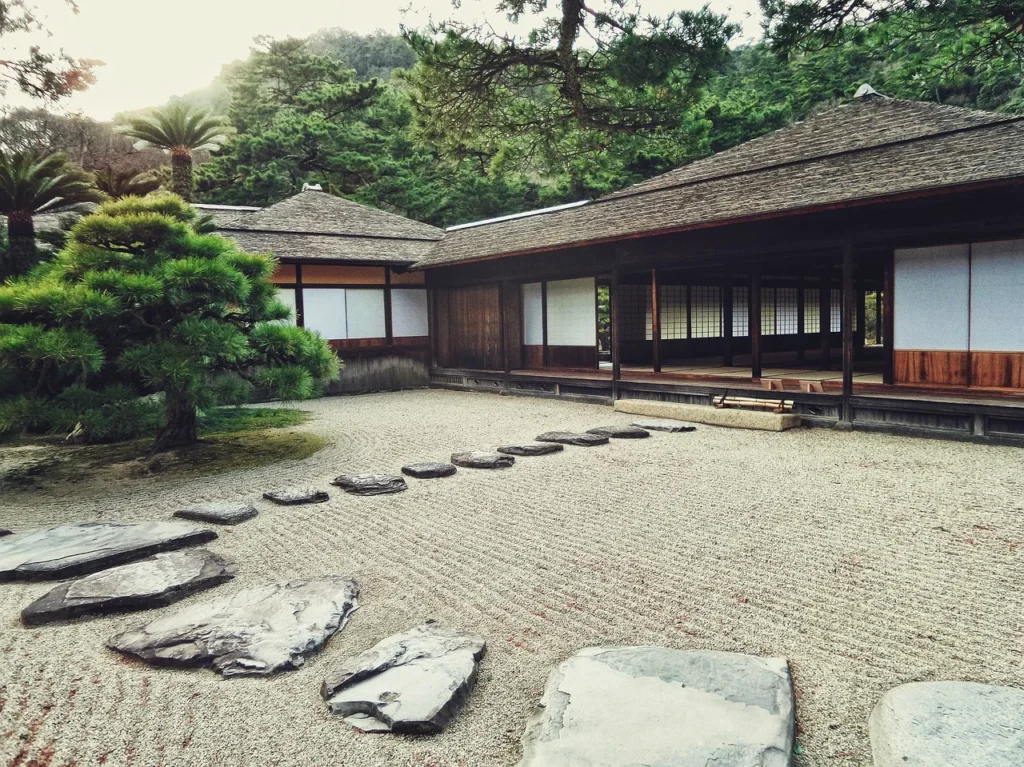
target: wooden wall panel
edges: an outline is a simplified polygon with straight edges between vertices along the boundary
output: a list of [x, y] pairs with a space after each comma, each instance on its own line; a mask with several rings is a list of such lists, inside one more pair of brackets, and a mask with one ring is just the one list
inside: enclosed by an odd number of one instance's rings
[[972, 386], [985, 387], [1024, 389], [1024, 352], [992, 352], [976, 351], [970, 353], [970, 377]]
[[524, 366], [523, 357], [523, 338], [522, 297], [520, 287], [517, 283], [505, 283], [503, 304], [505, 313], [505, 323], [504, 330], [510, 367], [514, 370]]
[[438, 362], [441, 367], [466, 368], [488, 370], [503, 370], [504, 364], [501, 349], [501, 331], [499, 307], [499, 286], [494, 284], [444, 289], [437, 291]]
[[278, 263], [269, 281], [275, 284], [295, 284], [297, 271], [295, 264], [287, 263]]
[[397, 336], [392, 338], [392, 345], [396, 347], [425, 347], [429, 346], [429, 336], [415, 336], [399, 337]]
[[923, 384], [961, 386], [967, 386], [969, 382], [968, 374], [969, 352], [962, 351], [896, 350], [894, 354], [895, 382], [905, 384]]
[[452, 367], [451, 338], [449, 315], [449, 301], [450, 289], [444, 288], [435, 288], [433, 292], [433, 309], [434, 313], [432, 330], [435, 335], [435, 349], [436, 355], [435, 364], [441, 367]]
[[522, 345], [522, 367], [528, 369], [543, 369], [544, 365], [543, 345]]
[[549, 368], [598, 368], [598, 356], [596, 346], [575, 346], [549, 345], [548, 354]]
[[421, 271], [413, 272], [397, 272], [392, 270], [390, 276], [390, 283], [394, 285], [421, 285], [425, 284], [425, 272]]
[[305, 264], [302, 271], [303, 284], [346, 284], [359, 285], [366, 284], [383, 285], [385, 281], [385, 267], [348, 266]]

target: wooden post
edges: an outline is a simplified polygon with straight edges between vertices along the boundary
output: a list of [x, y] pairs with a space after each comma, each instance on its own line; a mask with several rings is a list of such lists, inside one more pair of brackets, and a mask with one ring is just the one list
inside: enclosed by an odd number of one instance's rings
[[656, 270], [652, 268], [651, 273], [652, 324], [652, 354], [653, 372], [657, 373], [661, 373], [661, 334], [660, 311], [660, 291], [657, 277]]
[[436, 301], [435, 289], [428, 285], [426, 290], [427, 296], [427, 310], [429, 353], [429, 368], [433, 369], [437, 367], [437, 334]]
[[302, 264], [296, 264], [296, 284], [295, 289], [296, 293], [295, 300], [295, 313], [296, 325], [299, 327], [304, 327], [304, 305], [302, 281]]
[[546, 369], [549, 365], [548, 333], [547, 310], [547, 281], [541, 282], [541, 300], [542, 322], [542, 367]]
[[510, 388], [511, 382], [511, 363], [509, 351], [508, 336], [506, 325], [507, 320], [506, 315], [506, 310], [508, 286], [508, 282], [502, 281], [499, 285], [499, 310], [500, 332], [500, 341], [505, 379], [505, 389]]
[[894, 383], [894, 255], [890, 251], [886, 260], [884, 277], [882, 315], [883, 371], [883, 383], [890, 385]]
[[621, 319], [619, 289], [619, 272], [617, 268], [612, 271], [609, 290], [610, 332], [611, 338], [612, 373], [612, 401], [618, 400], [618, 388], [621, 375], [620, 341], [621, 335]]
[[385, 268], [384, 310], [385, 316], [385, 335], [386, 345], [390, 348], [393, 344], [393, 328], [392, 305], [391, 272], [391, 268]]
[[731, 267], [727, 266], [722, 284], [722, 314], [723, 366], [733, 366], [733, 277]]
[[851, 423], [853, 419], [850, 399], [853, 392], [854, 336], [853, 325], [855, 306], [854, 265], [854, 248], [852, 243], [848, 242], [843, 246], [842, 267], [842, 302], [841, 322], [843, 346], [842, 350], [843, 370], [843, 402], [842, 417], [845, 422]]
[[761, 329], [761, 264], [753, 264], [750, 271], [749, 310], [749, 333], [751, 341], [752, 378], [757, 379], [761, 378], [762, 372]]
[[882, 341], [883, 309], [882, 302], [883, 289], [876, 287], [875, 294], [875, 343], [880, 345]]
[[830, 340], [831, 326], [831, 265], [823, 266], [820, 272], [819, 307], [821, 358], [820, 370], [831, 370], [831, 344]]
[[863, 353], [866, 340], [866, 292], [862, 285], [855, 290], [856, 310], [856, 320], [855, 343], [856, 356], [858, 359], [863, 357]]
[[805, 336], [806, 302], [806, 291], [804, 283], [804, 276], [802, 274], [798, 276], [797, 291], [797, 343], [798, 345], [796, 358], [798, 363], [804, 363], [806, 342]]

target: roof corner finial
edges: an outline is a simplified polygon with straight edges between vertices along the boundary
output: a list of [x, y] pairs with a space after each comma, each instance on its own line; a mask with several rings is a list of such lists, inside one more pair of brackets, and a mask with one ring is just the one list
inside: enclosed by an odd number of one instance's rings
[[321, 184], [312, 184], [304, 182], [301, 191], [313, 191], [322, 192], [323, 190]]
[[864, 83], [857, 90], [854, 95], [854, 98], [884, 97], [873, 88], [870, 84]]

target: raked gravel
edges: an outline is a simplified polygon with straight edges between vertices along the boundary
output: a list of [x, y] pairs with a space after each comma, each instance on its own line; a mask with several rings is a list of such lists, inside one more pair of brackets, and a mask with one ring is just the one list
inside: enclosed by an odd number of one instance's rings
[[[18, 611], [55, 584], [0, 584], [0, 763], [20, 766], [343, 765], [347, 767], [511, 767], [520, 759], [519, 739], [552, 667], [585, 645], [649, 644], [788, 657], [797, 689], [799, 767], [870, 767], [867, 718], [883, 692], [903, 682], [950, 679], [1024, 686], [1024, 450], [814, 429], [772, 434], [701, 426], [699, 430], [521, 459], [504, 472], [461, 469], [450, 479], [411, 480], [405, 494], [362, 498], [333, 489], [329, 503], [285, 508], [261, 500], [263, 490], [295, 484], [322, 487], [340, 473], [393, 472], [413, 461], [446, 460], [450, 453], [529, 439], [543, 431], [578, 430], [636, 419], [602, 406], [439, 390], [328, 399], [303, 404], [316, 418], [304, 427], [334, 439], [334, 444], [307, 460], [188, 481], [143, 480], [118, 486], [3, 496], [0, 525], [18, 529], [83, 519], [167, 519], [184, 504], [251, 500], [262, 513], [237, 527], [224, 527], [209, 548], [238, 561], [236, 580], [178, 604], [190, 604], [257, 584], [331, 573], [353, 574], [362, 585], [361, 610], [304, 669], [269, 679], [222, 679], [212, 672], [154, 669], [104, 648], [106, 638], [157, 615], [156, 611], [29, 630], [20, 626]], [[448, 732], [430, 738], [360, 735], [329, 713], [319, 694], [322, 679], [346, 658], [431, 617], [487, 640], [478, 686]]]

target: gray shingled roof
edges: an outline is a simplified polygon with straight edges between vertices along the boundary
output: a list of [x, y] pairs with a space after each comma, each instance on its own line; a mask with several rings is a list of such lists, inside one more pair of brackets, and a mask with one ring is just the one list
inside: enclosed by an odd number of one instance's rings
[[344, 260], [389, 263], [411, 263], [419, 260], [436, 244], [436, 240], [412, 239], [352, 237], [332, 235], [314, 235], [234, 230], [221, 230], [220, 234], [237, 242], [244, 251], [257, 253], [270, 252], [280, 259], [305, 259]]
[[821, 207], [903, 195], [947, 187], [1024, 177], [1024, 118], [939, 105], [885, 98], [874, 94], [600, 199], [586, 206], [457, 230], [448, 233], [417, 265], [417, 269], [479, 259], [564, 248], [583, 243], [609, 241], [651, 233], [682, 230]]

